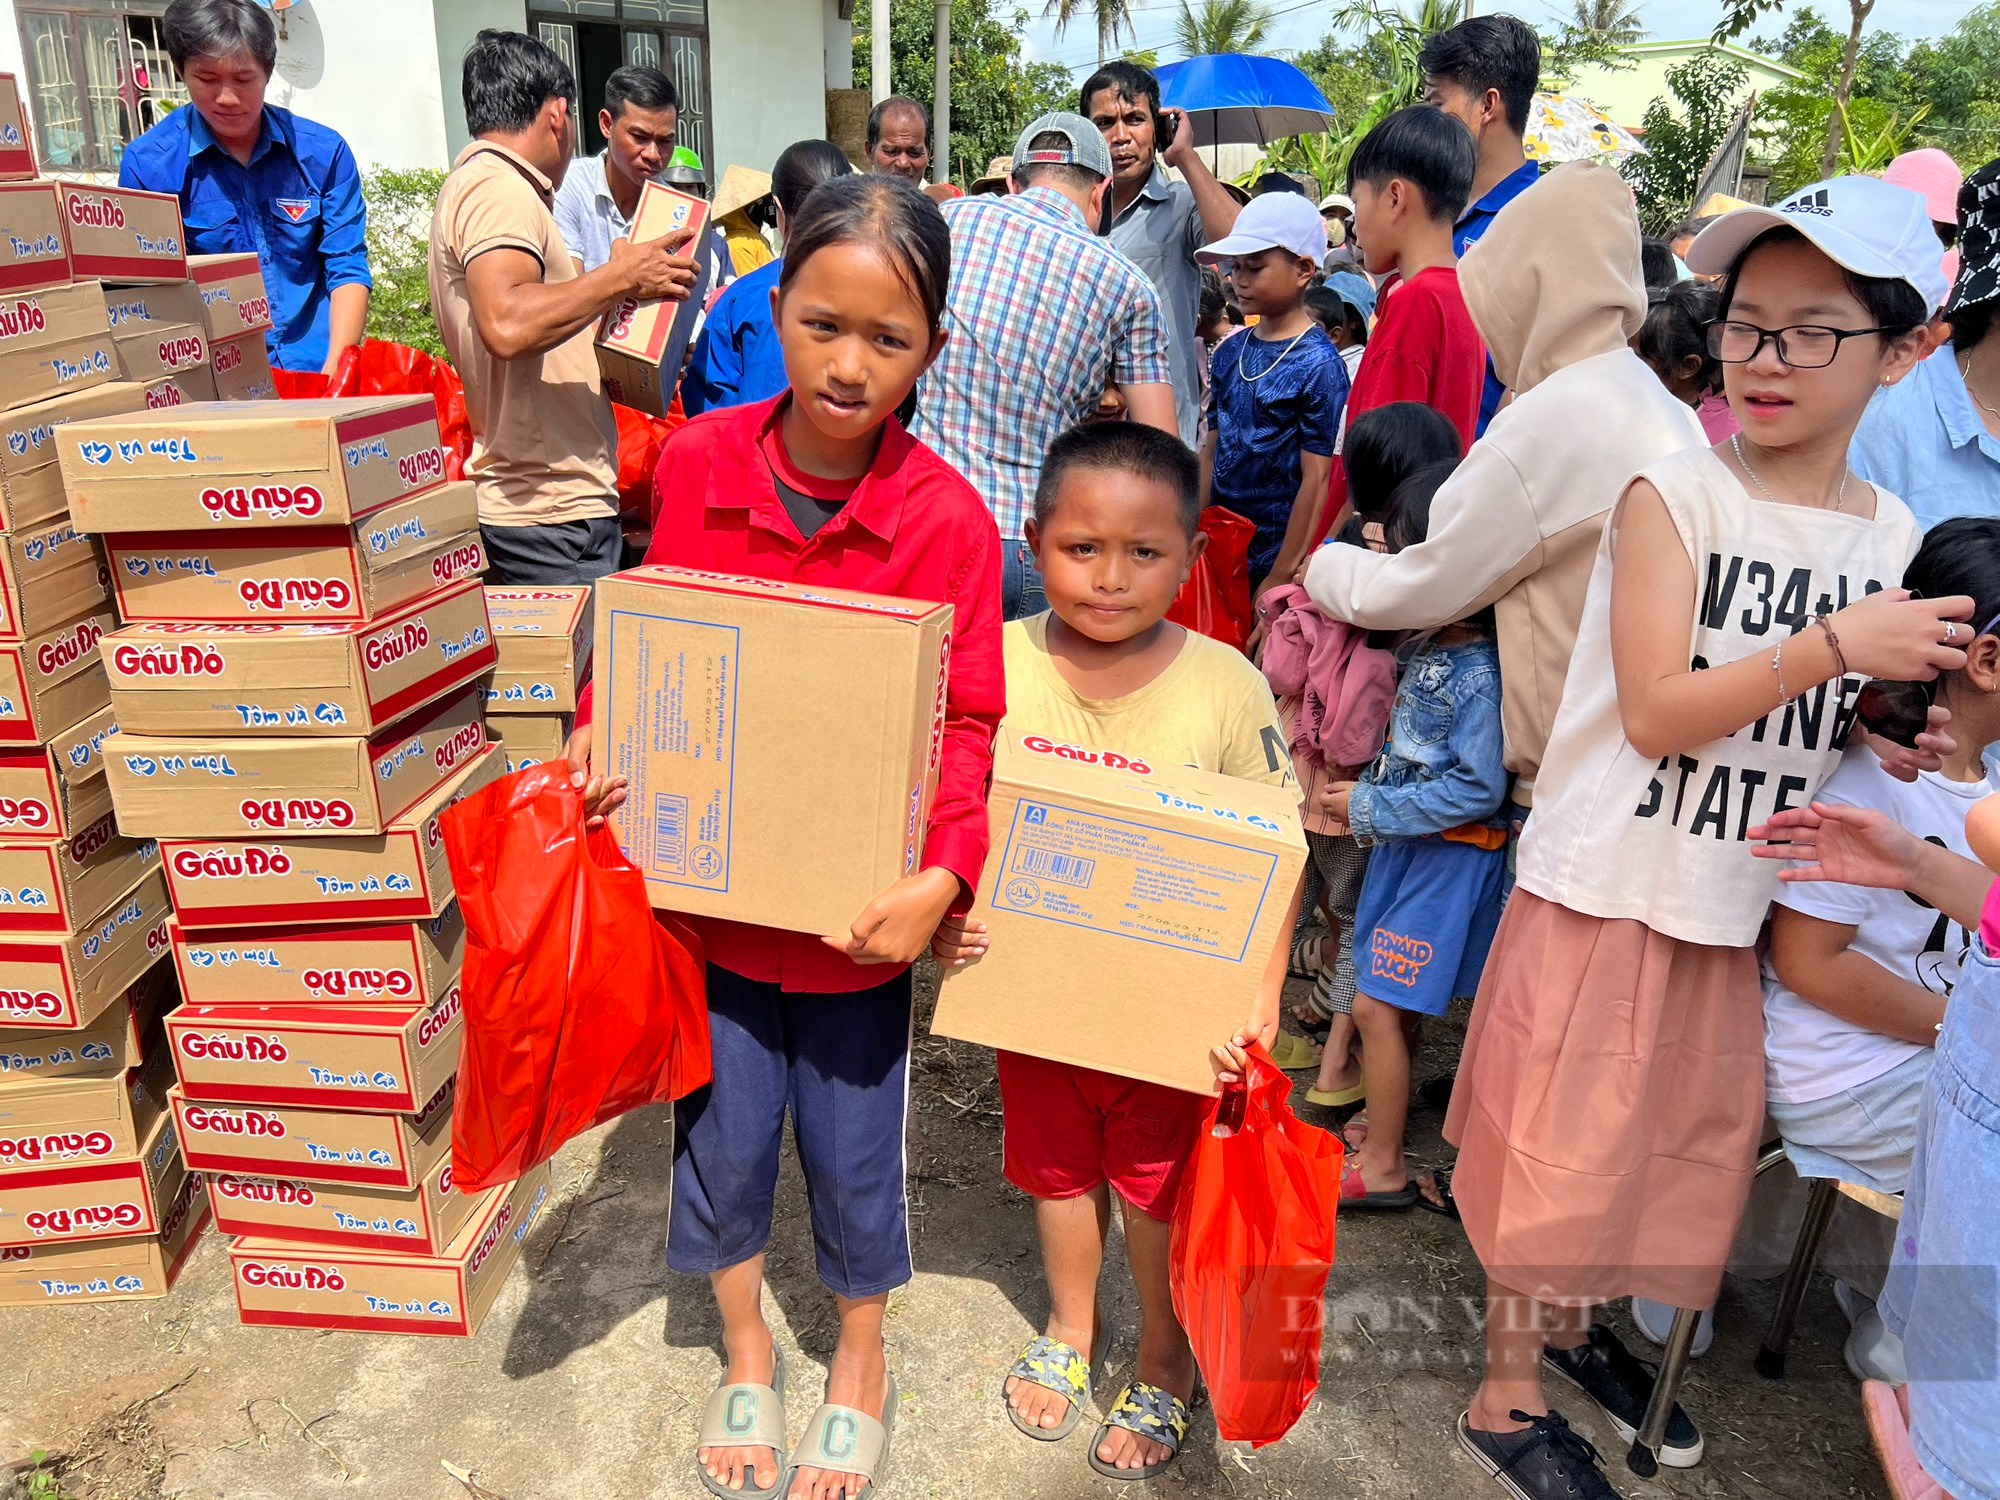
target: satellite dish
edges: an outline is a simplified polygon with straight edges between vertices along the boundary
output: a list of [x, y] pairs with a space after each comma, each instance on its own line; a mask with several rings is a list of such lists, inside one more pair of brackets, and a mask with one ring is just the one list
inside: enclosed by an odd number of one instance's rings
[[258, 3], [265, 7], [281, 13], [291, 9], [300, 4], [302, 0], [258, 0]]

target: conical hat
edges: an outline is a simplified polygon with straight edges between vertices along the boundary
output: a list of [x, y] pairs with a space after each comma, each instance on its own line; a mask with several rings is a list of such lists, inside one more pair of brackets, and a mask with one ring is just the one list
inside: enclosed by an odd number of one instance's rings
[[774, 185], [769, 174], [732, 163], [725, 171], [712, 201], [712, 212], [718, 218], [749, 205], [771, 194]]

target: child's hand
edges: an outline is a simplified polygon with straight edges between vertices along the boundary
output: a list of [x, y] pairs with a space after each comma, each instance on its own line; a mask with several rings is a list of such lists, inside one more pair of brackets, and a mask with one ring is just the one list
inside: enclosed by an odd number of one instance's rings
[[946, 971], [955, 971], [984, 955], [990, 944], [986, 925], [968, 918], [946, 916], [931, 939], [931, 953]]
[[961, 888], [957, 875], [940, 867], [930, 867], [894, 883], [870, 902], [845, 934], [823, 936], [823, 943], [863, 964], [909, 964], [919, 957], [929, 944]]
[[1922, 772], [1942, 770], [1944, 759], [1957, 751], [1957, 742], [1947, 729], [1951, 716], [1949, 708], [1934, 704], [1928, 709], [1927, 728], [1916, 736], [1915, 746], [1906, 746], [1874, 734], [1857, 724], [1856, 732], [1880, 761], [1885, 772], [1906, 783], [1915, 783]]
[[1786, 882], [1828, 881], [1882, 889], [1907, 889], [1913, 882], [1925, 843], [1879, 810], [1848, 805], [1815, 802], [1807, 806], [1787, 808], [1748, 832], [1755, 857], [1799, 862], [1798, 867], [1780, 870], [1779, 879]]
[[1842, 656], [1851, 672], [1900, 682], [1932, 680], [1942, 671], [1961, 669], [1975, 632], [1965, 624], [1976, 604], [1970, 596], [1956, 595], [1933, 600], [1912, 598], [1905, 588], [1888, 588], [1866, 596], [1831, 615], [1829, 623], [1840, 642]]
[[1319, 793], [1319, 810], [1322, 815], [1347, 823], [1352, 790], [1358, 783], [1351, 781], [1340, 781], [1323, 786]]
[[1279, 1029], [1280, 993], [1276, 990], [1261, 989], [1247, 1024], [1229, 1041], [1211, 1049], [1211, 1063], [1215, 1069], [1218, 1083], [1226, 1087], [1247, 1079], [1249, 1067], [1248, 1048], [1254, 1044], [1269, 1048]]
[[565, 746], [564, 756], [571, 772], [571, 785], [582, 793], [587, 830], [594, 831], [604, 826], [605, 817], [626, 800], [628, 781], [623, 777], [592, 777], [589, 773], [589, 760], [592, 741], [592, 725], [583, 725], [575, 729]]

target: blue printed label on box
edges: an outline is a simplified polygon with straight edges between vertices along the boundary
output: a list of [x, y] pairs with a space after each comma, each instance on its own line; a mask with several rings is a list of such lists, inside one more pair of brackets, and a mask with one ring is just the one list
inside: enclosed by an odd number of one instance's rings
[[617, 611], [611, 615], [609, 679], [641, 684], [629, 698], [629, 717], [619, 724], [606, 758], [630, 783], [629, 801], [618, 828], [627, 853], [648, 880], [721, 892], [729, 891], [740, 632], [736, 627]]

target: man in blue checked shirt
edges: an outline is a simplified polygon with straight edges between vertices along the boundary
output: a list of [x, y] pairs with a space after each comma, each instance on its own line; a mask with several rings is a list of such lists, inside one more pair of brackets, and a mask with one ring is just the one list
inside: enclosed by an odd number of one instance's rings
[[332, 372], [346, 349], [362, 341], [371, 291], [365, 239], [366, 212], [355, 158], [337, 132], [263, 101], [276, 58], [276, 32], [268, 12], [253, 0], [172, 0], [162, 21], [165, 45], [193, 100], [125, 148], [120, 167], [121, 186], [175, 194], [180, 200], [189, 253], [255, 252], [261, 261], [274, 326], [266, 337], [271, 364], [288, 370]]

